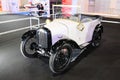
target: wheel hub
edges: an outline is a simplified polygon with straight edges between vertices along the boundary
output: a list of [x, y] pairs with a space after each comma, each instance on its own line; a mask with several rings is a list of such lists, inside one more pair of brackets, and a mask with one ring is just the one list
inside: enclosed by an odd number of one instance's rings
[[31, 42], [30, 49], [32, 50], [36, 50], [37, 49], [37, 45], [34, 41], [32, 44]]
[[69, 59], [69, 57], [68, 50], [66, 49], [61, 49], [59, 53], [56, 58], [55, 63], [56, 61], [56, 65], [59, 69], [60, 68], [64, 67], [67, 63]]

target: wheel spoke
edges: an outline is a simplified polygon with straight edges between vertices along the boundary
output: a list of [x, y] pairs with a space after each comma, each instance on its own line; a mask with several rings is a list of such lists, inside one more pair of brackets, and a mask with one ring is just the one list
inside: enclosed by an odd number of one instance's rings
[[57, 56], [56, 54], [55, 63], [56, 64], [55, 67], [57, 67], [59, 69], [63, 68], [68, 62], [69, 58], [69, 53], [67, 52], [70, 52], [66, 49], [61, 49], [59, 53], [58, 54]]
[[72, 48], [69, 44], [63, 44], [65, 45], [60, 46], [62, 45], [58, 46], [60, 48], [56, 48], [56, 53], [52, 55], [51, 55], [49, 63], [50, 68], [52, 72], [57, 73], [61, 73], [62, 72], [69, 66], [71, 58]]
[[37, 51], [34, 49], [32, 49], [34, 43], [35, 44], [36, 44], [36, 40], [33, 36], [33, 38], [31, 38], [26, 42], [25, 49], [28, 54], [33, 54]]

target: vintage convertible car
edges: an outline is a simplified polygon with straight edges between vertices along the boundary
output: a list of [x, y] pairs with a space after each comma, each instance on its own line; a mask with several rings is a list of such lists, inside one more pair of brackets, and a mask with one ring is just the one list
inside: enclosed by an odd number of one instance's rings
[[103, 30], [103, 27], [101, 23], [101, 18], [100, 16], [90, 15], [80, 14], [76, 14], [74, 15], [70, 15], [67, 17], [63, 16], [62, 18], [56, 18], [54, 19], [50, 22], [36, 29], [30, 30], [27, 32], [23, 34], [20, 48], [23, 55], [24, 56], [30, 58], [34, 58], [40, 55], [44, 56], [49, 57], [49, 66], [52, 72], [55, 73], [60, 73], [66, 70], [70, 64], [71, 62], [75, 61], [78, 56], [85, 50], [86, 50], [88, 45], [92, 45], [94, 47], [98, 47], [100, 44], [101, 39]]

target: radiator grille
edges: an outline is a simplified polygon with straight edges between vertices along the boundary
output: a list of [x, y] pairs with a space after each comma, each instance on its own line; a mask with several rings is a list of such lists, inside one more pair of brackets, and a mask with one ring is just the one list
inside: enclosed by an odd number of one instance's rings
[[48, 43], [47, 39], [48, 41], [47, 35], [47, 31], [43, 29], [41, 29], [38, 31], [39, 41], [39, 46], [42, 48], [47, 48], [48, 47]]

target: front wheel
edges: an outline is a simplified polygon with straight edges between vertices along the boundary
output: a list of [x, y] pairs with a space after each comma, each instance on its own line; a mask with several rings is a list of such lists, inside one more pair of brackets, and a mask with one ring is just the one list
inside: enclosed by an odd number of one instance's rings
[[65, 44], [62, 46], [58, 47], [58, 48], [55, 52], [55, 54], [53, 54], [50, 56], [49, 65], [50, 68], [53, 73], [60, 73], [66, 70], [68, 66], [70, 63], [71, 59], [72, 49], [70, 45], [69, 44]]
[[20, 49], [22, 54], [24, 57], [33, 58], [37, 57], [38, 52], [37, 54], [36, 50], [37, 44], [37, 39], [34, 37], [36, 36], [32, 37], [27, 37], [25, 40], [21, 41]]

